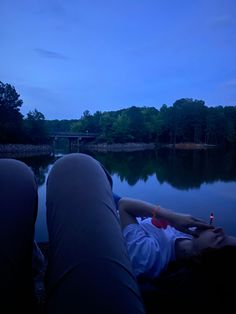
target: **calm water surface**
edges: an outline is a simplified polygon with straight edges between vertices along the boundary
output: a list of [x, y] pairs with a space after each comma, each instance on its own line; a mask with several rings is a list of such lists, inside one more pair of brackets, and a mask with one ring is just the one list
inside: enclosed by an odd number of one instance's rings
[[[114, 192], [122, 196], [137, 198], [169, 208], [179, 212], [189, 213], [209, 221], [210, 212], [213, 212], [215, 217], [214, 224], [223, 226], [228, 233], [236, 236], [236, 151], [228, 150], [218, 150], [213, 149], [205, 151], [177, 151], [163, 150], [122, 153], [97, 153], [85, 152], [102, 162], [111, 174], [113, 179]], [[20, 158], [32, 168], [38, 178], [39, 190], [39, 207], [38, 216], [36, 224], [36, 241], [48, 241], [48, 236], [46, 226], [46, 208], [45, 204], [46, 184], [46, 179], [51, 167], [56, 159], [60, 158], [63, 154], [60, 152], [53, 157], [42, 157]]]

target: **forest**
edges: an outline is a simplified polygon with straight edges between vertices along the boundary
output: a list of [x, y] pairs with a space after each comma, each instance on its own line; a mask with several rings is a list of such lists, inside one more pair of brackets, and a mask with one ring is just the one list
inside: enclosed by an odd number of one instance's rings
[[44, 114], [37, 110], [29, 111], [25, 117], [19, 112], [23, 102], [13, 86], [0, 82], [0, 143], [30, 143], [37, 144], [50, 142], [50, 134], [57, 132], [88, 132], [97, 133], [97, 137], [95, 141], [98, 143], [116, 143], [139, 142], [162, 144], [189, 143], [200, 143], [218, 145], [236, 145], [236, 106], [220, 106], [208, 107], [203, 100], [199, 100], [190, 98], [182, 98], [175, 101], [172, 106], [163, 105], [155, 107], [141, 106], [133, 106], [119, 110], [102, 112], [98, 111], [92, 114], [87, 109], [80, 118], [68, 120], [46, 120]]

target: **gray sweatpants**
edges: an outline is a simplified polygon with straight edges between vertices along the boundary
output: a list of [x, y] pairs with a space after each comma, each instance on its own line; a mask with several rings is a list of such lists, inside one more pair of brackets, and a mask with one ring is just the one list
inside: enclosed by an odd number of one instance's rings
[[49, 236], [49, 260], [46, 285], [47, 291], [46, 313], [97, 313], [108, 314], [117, 313], [121, 314], [144, 313], [143, 305], [135, 278], [133, 274], [123, 238], [112, 194], [112, 179], [103, 167], [93, 158], [84, 154], [70, 154], [58, 160], [54, 165], [49, 175], [47, 185], [47, 224]]
[[[49, 174], [47, 185], [47, 224], [49, 236], [49, 260], [46, 278], [47, 301], [45, 311], [50, 314], [75, 313], [129, 314], [138, 313], [144, 313], [143, 305], [124, 242], [112, 194], [112, 179], [105, 169], [92, 157], [82, 154], [70, 154], [56, 161]], [[0, 235], [1, 243], [0, 266], [0, 306], [8, 306], [8, 310], [0, 311], [4, 313], [14, 313], [13, 308], [24, 311], [30, 303], [32, 295], [32, 248], [34, 236], [34, 226], [37, 213], [37, 187], [33, 173], [24, 163], [11, 159], [0, 159]]]
[[0, 237], [1, 241], [0, 250], [0, 313], [13, 313], [31, 311], [33, 290], [32, 273], [32, 254], [34, 234], [34, 226], [37, 213], [37, 186], [33, 172], [22, 162], [11, 159], [0, 159]]

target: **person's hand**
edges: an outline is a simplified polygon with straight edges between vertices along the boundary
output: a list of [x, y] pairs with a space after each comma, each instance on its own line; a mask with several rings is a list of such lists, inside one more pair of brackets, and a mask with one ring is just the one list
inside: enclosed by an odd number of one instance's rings
[[209, 229], [214, 228], [214, 227], [203, 220], [192, 216], [192, 215], [187, 214], [183, 214], [174, 212], [173, 211], [168, 219], [168, 220], [171, 226], [182, 232], [198, 237], [198, 233], [194, 230], [188, 228], [192, 228], [196, 227], [199, 231], [199, 229]]

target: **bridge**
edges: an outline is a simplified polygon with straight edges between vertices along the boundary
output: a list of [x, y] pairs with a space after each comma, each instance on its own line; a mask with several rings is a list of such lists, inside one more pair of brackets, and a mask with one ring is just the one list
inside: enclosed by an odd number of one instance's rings
[[83, 141], [89, 141], [94, 139], [99, 135], [98, 133], [80, 132], [53, 132], [49, 135], [53, 140], [53, 142], [60, 138], [65, 138], [69, 140], [70, 149], [73, 146], [79, 146], [79, 143]]
[[84, 132], [85, 133], [79, 132], [54, 132], [50, 134], [51, 139], [52, 138], [74, 138], [81, 139], [85, 138], [88, 139], [93, 139], [97, 137], [98, 135], [98, 133], [94, 133]]

